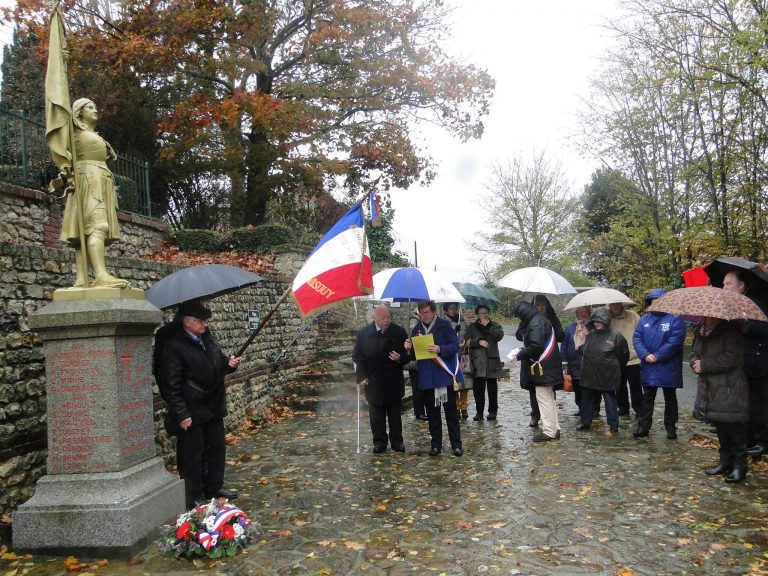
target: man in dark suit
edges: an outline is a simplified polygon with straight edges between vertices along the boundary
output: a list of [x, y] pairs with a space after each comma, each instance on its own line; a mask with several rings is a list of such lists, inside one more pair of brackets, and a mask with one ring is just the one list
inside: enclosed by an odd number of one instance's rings
[[[404, 394], [403, 366], [408, 359], [404, 351], [404, 344], [407, 338], [405, 330], [397, 324], [392, 323], [390, 313], [386, 306], [380, 305], [374, 309], [374, 322], [358, 331], [352, 357], [356, 367], [356, 378], [358, 385], [364, 387], [369, 409], [370, 424], [373, 437], [373, 453], [380, 453], [386, 451], [388, 439], [393, 450], [400, 452], [405, 450], [402, 433], [401, 411]], [[389, 438], [387, 434], [387, 420], [389, 420]]]
[[204, 499], [215, 498], [235, 499], [238, 495], [223, 487], [226, 449], [224, 419], [227, 413], [224, 376], [235, 370], [241, 361], [239, 357], [227, 356], [222, 353], [208, 328], [211, 311], [197, 301], [189, 301], [180, 305], [177, 317], [177, 331], [166, 343], [161, 354], [158, 384], [177, 432], [177, 459], [180, 476], [184, 479], [187, 507], [191, 508]]

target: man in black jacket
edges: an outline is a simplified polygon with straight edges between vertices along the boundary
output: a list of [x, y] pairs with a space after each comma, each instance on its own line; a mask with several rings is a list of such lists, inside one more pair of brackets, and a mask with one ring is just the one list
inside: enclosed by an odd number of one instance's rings
[[204, 499], [213, 498], [236, 499], [237, 494], [223, 488], [226, 451], [224, 418], [227, 414], [224, 376], [237, 368], [242, 358], [232, 356], [228, 357], [221, 352], [208, 328], [211, 311], [197, 301], [189, 301], [180, 306], [175, 321], [180, 323], [176, 334], [168, 340], [161, 353], [160, 378], [158, 383], [172, 420], [178, 427], [177, 450], [177, 460], [180, 476], [184, 479], [187, 506], [191, 508]]
[[[358, 331], [352, 357], [356, 367], [357, 384], [364, 387], [369, 409], [369, 417], [373, 440], [373, 453], [380, 453], [386, 450], [388, 438], [393, 450], [400, 452], [405, 450], [402, 432], [401, 410], [404, 393], [403, 367], [408, 360], [403, 347], [408, 335], [403, 328], [391, 322], [390, 312], [386, 306], [380, 305], [374, 309], [374, 322]], [[387, 418], [389, 422], [389, 438], [386, 429]]]

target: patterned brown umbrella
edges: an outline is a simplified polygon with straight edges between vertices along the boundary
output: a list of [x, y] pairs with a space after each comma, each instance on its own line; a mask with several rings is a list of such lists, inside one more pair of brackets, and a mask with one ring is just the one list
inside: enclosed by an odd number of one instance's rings
[[768, 318], [755, 303], [745, 296], [741, 294], [709, 286], [704, 287], [684, 288], [673, 290], [654, 301], [647, 311], [651, 312], [655, 311], [688, 316], [703, 316], [730, 320], [755, 320], [768, 322]]

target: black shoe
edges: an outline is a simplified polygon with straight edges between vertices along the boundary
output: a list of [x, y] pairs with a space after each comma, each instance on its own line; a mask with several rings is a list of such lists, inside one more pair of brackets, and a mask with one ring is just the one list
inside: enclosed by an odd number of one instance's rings
[[385, 445], [374, 445], [372, 452], [376, 454], [385, 452], [386, 450], [387, 449]]
[[497, 416], [496, 413], [489, 413], [487, 416], [487, 420], [496, 420]]
[[582, 423], [581, 423], [576, 426], [576, 430], [579, 431], [584, 431], [589, 430], [591, 429], [591, 425], [586, 425]]
[[705, 470], [705, 474], [710, 476], [717, 475], [727, 475], [731, 473], [733, 469], [732, 466], [722, 463], [718, 463], [715, 467]]
[[629, 417], [629, 410], [625, 410], [627, 411], [619, 411], [618, 414], [619, 417]]
[[481, 421], [484, 419], [482, 415], [481, 414], [477, 414], [473, 417], [473, 421]]
[[594, 419], [598, 419], [600, 418], [600, 414], [598, 410], [597, 412], [593, 412], [592, 417], [593, 421]]
[[673, 428], [669, 428], [671, 429], [667, 429], [666, 435], [667, 439], [668, 439], [672, 440], [677, 439], [677, 434], [675, 429]]
[[417, 418], [415, 419], [419, 420], [426, 421], [428, 420], [428, 416], [426, 415], [420, 415], [415, 417]]
[[766, 453], [766, 448], [762, 445], [759, 444], [752, 446], [747, 449], [747, 454], [752, 457], [756, 458], [761, 456]]
[[633, 433], [633, 437], [638, 438], [644, 437], [648, 437], [649, 435], [649, 430], [647, 429], [641, 428], [637, 428]]
[[429, 455], [432, 456], [436, 456], [440, 454], [441, 450], [440, 448], [432, 447], [430, 450]]
[[238, 493], [228, 490], [224, 488], [220, 488], [217, 492], [210, 494], [206, 496], [208, 499], [213, 498], [218, 499], [220, 498], [230, 500], [234, 500], [238, 498]]
[[729, 483], [738, 483], [743, 481], [746, 477], [747, 472], [743, 469], [738, 468], [734, 468], [730, 474], [726, 476], [725, 481]]
[[562, 438], [561, 437], [561, 431], [559, 430], [557, 430], [555, 438], [558, 439]]
[[614, 427], [611, 427], [610, 430], [611, 433], [618, 433], [618, 428]]
[[468, 419], [468, 412], [466, 410], [462, 410], [464, 411], [461, 411], [461, 418], [464, 419]]
[[405, 448], [404, 443], [400, 443], [398, 444], [392, 444], [392, 449], [397, 452], [405, 452]]
[[557, 437], [552, 437], [547, 435], [542, 432], [538, 434], [533, 437], [533, 442], [540, 442], [551, 441], [557, 439]]
[[203, 494], [199, 493], [200, 494], [185, 494], [185, 502], [187, 510], [190, 510], [199, 506], [202, 506], [206, 504], [211, 500], [204, 498]]
[[463, 452], [462, 448], [460, 447], [456, 447], [454, 448], [453, 449], [453, 455], [457, 457], [458, 457], [462, 456]]

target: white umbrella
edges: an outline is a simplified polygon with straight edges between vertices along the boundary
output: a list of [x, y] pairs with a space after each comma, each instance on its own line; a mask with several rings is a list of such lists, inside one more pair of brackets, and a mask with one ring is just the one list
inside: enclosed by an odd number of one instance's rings
[[395, 302], [406, 302], [424, 300], [433, 300], [437, 302], [448, 302], [465, 303], [464, 298], [452, 283], [436, 272], [427, 271], [412, 267], [386, 269], [373, 276], [373, 284], [374, 288], [373, 299], [390, 299]]
[[498, 281], [498, 285], [503, 287], [512, 288], [523, 292], [549, 294], [555, 295], [566, 294], [575, 294], [577, 291], [565, 278], [553, 271], [542, 267], [537, 266], [522, 268], [514, 271], [506, 275]]
[[614, 289], [597, 287], [578, 294], [569, 301], [563, 310], [570, 310], [585, 306], [601, 306], [613, 303], [620, 303], [630, 305], [635, 305], [634, 301], [620, 291]]

